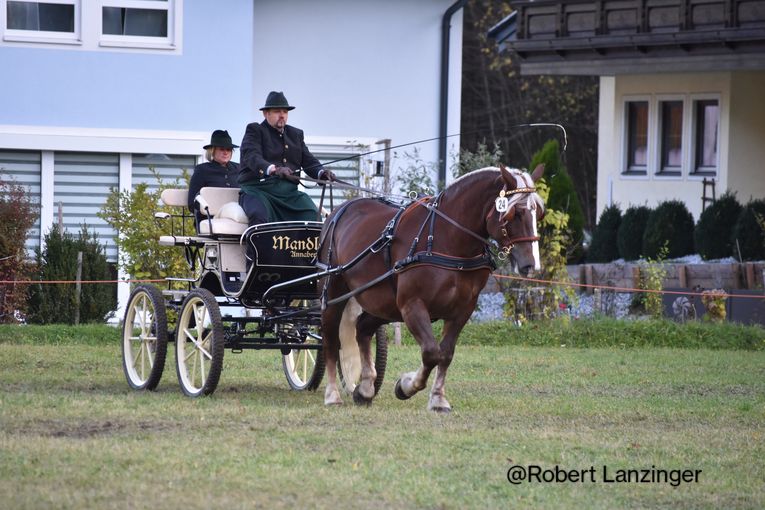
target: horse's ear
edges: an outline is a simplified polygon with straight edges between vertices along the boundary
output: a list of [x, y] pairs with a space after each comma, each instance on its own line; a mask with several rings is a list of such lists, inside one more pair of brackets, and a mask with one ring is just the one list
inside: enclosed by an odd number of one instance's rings
[[534, 170], [531, 176], [534, 183], [535, 182], [536, 182], [543, 176], [545, 167], [544, 164], [539, 164]]
[[504, 165], [500, 164], [500, 170], [502, 178], [508, 190], [516, 189], [517, 185], [516, 180]]

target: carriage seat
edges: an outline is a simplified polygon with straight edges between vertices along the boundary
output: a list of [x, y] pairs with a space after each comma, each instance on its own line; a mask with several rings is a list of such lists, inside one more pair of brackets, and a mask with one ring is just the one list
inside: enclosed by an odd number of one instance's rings
[[238, 188], [203, 187], [196, 199], [203, 219], [199, 223], [198, 229], [200, 235], [224, 235], [241, 236], [248, 227], [248, 218], [238, 202], [239, 192]]
[[[165, 219], [173, 216], [182, 218], [185, 214], [185, 209], [187, 205], [188, 190], [184, 188], [168, 188], [161, 191], [160, 199], [163, 204], [168, 206], [180, 208], [183, 212], [179, 215], [174, 214], [172, 215], [165, 212], [159, 212], [155, 213], [155, 218], [161, 219]], [[158, 242], [162, 246], [175, 246], [193, 244], [193, 237], [184, 235], [177, 235], [174, 230], [172, 235], [161, 235]]]

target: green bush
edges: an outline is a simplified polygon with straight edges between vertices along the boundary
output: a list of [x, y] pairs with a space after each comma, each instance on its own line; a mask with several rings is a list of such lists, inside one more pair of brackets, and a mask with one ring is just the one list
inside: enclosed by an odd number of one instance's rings
[[738, 258], [740, 253], [741, 260], [761, 260], [765, 259], [765, 233], [762, 228], [761, 222], [765, 215], [765, 199], [750, 201], [741, 211], [733, 229], [732, 244], [735, 256]]
[[545, 164], [545, 181], [549, 184], [550, 192], [545, 207], [566, 213], [569, 217], [568, 224], [572, 246], [569, 247], [568, 258], [570, 262], [578, 261], [582, 255], [581, 245], [583, 238], [583, 232], [585, 220], [581, 204], [574, 187], [573, 182], [566, 169], [561, 163], [558, 140], [551, 140], [546, 143], [540, 151], [535, 154], [529, 166], [531, 170], [541, 163]]
[[734, 254], [734, 248], [731, 233], [731, 225], [735, 225], [742, 209], [734, 194], [726, 193], [703, 211], [695, 228], [694, 233], [695, 250], [705, 260], [725, 258]]
[[615, 203], [603, 210], [595, 229], [587, 257], [587, 262], [609, 262], [619, 258], [619, 253], [617, 247], [617, 235], [622, 219], [620, 208]]
[[[34, 224], [35, 218], [35, 211], [28, 193], [24, 187], [13, 181], [5, 181], [0, 174], [0, 280], [13, 281], [25, 280], [29, 278], [32, 270], [31, 266], [26, 260], [25, 242], [29, 231]], [[0, 323], [13, 323], [17, 321], [18, 314], [23, 315], [26, 309], [27, 295], [27, 284], [0, 284]]]
[[[131, 192], [112, 189], [104, 205], [98, 215], [120, 234], [114, 240], [120, 252], [119, 266], [134, 279], [162, 279], [166, 277], [176, 277], [189, 276], [190, 271], [183, 250], [175, 247], [160, 246], [159, 241], [160, 236], [171, 234], [171, 221], [158, 221], [154, 216], [155, 212], [178, 213], [167, 206], [159, 205], [162, 190], [169, 188], [188, 187], [188, 176], [185, 172], [181, 179], [165, 182], [152, 170], [158, 183], [158, 189], [151, 191], [146, 183], [138, 183]], [[183, 219], [183, 228], [186, 233], [195, 233], [193, 218], [189, 216]], [[181, 223], [178, 218], [173, 218], [177, 235], [181, 230]]]
[[649, 215], [644, 233], [642, 255], [649, 258], [655, 259], [659, 257], [662, 247], [667, 246], [666, 258], [671, 259], [681, 257], [694, 252], [693, 239], [694, 222], [691, 214], [683, 202], [677, 200], [663, 201]]
[[620, 258], [629, 261], [640, 259], [642, 253], [643, 238], [648, 218], [652, 209], [646, 206], [632, 206], [625, 211], [617, 233], [617, 245]]
[[[99, 244], [95, 233], [90, 234], [84, 224], [77, 238], [66, 231], [61, 232], [57, 224], [45, 237], [43, 250], [37, 249], [36, 258], [38, 269], [38, 279], [42, 281], [72, 281], [76, 280], [78, 252], [83, 252], [81, 281], [99, 281], [113, 279], [106, 257], [104, 247]], [[32, 284], [30, 289], [29, 312], [27, 318], [29, 322], [41, 324], [74, 324], [76, 314], [76, 285], [72, 283]], [[79, 313], [80, 323], [95, 322], [103, 322], [109, 313], [116, 308], [116, 283], [103, 284], [85, 283], [81, 285]]]
[[498, 167], [502, 160], [503, 151], [495, 141], [493, 149], [489, 150], [486, 143], [479, 143], [475, 152], [465, 149], [459, 150], [459, 157], [455, 165], [451, 170], [455, 178], [459, 177], [477, 169], [493, 166]]

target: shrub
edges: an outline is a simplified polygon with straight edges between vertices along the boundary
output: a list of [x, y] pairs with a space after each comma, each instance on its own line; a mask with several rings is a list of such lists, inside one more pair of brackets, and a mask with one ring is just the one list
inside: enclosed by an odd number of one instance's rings
[[644, 206], [634, 206], [627, 209], [624, 214], [617, 233], [617, 244], [619, 256], [627, 261], [640, 259], [642, 253], [643, 237], [645, 230], [648, 217], [651, 211], [650, 207]]
[[[35, 209], [25, 188], [13, 181], [5, 181], [0, 174], [0, 280], [15, 281], [28, 279], [31, 273], [32, 267], [26, 260], [25, 242], [29, 231], [34, 224], [35, 218]], [[17, 317], [24, 314], [26, 308], [27, 294], [27, 285], [21, 284], [0, 284], [0, 323], [12, 323], [17, 321]]]
[[614, 204], [603, 210], [595, 228], [592, 239], [587, 258], [588, 262], [609, 262], [619, 257], [617, 246], [617, 235], [622, 219], [620, 209], [618, 205]]
[[713, 289], [711, 290], [706, 290], [702, 292], [701, 300], [707, 312], [704, 316], [704, 319], [714, 322], [723, 322], [726, 317], [726, 305], [727, 293], [722, 289]]
[[420, 195], [434, 195], [438, 193], [439, 189], [443, 189], [444, 183], [438, 183], [437, 187], [433, 181], [432, 176], [438, 174], [438, 164], [433, 162], [427, 162], [420, 157], [419, 149], [415, 148], [412, 153], [404, 152], [403, 159], [407, 162], [407, 166], [398, 173], [396, 179], [400, 192], [406, 195], [413, 193]]
[[[108, 280], [112, 277], [103, 246], [99, 244], [95, 233], [89, 233], [85, 224], [76, 238], [66, 230], [62, 232], [57, 224], [44, 238], [44, 249], [37, 249], [36, 254], [39, 281], [72, 281], [76, 279], [78, 252], [83, 252], [81, 280], [86, 281]], [[36, 284], [31, 286], [28, 318], [29, 322], [41, 324], [74, 324], [77, 307], [76, 284]], [[108, 314], [116, 308], [116, 283], [94, 284], [81, 284], [79, 311], [79, 321], [83, 323], [104, 321]]]
[[694, 238], [695, 250], [705, 260], [722, 258], [730, 256], [734, 253], [733, 243], [731, 233], [731, 228], [736, 222], [743, 208], [732, 193], [726, 193], [703, 211], [694, 230]]
[[495, 166], [499, 166], [502, 160], [503, 153], [499, 145], [495, 142], [492, 150], [489, 150], [486, 143], [479, 143], [475, 152], [464, 149], [460, 150], [456, 165], [453, 167], [452, 171], [455, 178], [466, 174], [474, 170], [486, 167]]
[[693, 217], [683, 202], [677, 200], [663, 201], [649, 215], [644, 233], [642, 255], [651, 258], [657, 258], [662, 247], [666, 244], [667, 248], [666, 257], [671, 259], [681, 257], [693, 253], [693, 234], [694, 224]]
[[545, 166], [545, 180], [548, 184], [550, 189], [549, 196], [546, 202], [546, 207], [566, 213], [569, 217], [568, 228], [572, 245], [569, 249], [569, 261], [579, 260], [582, 255], [581, 243], [583, 239], [584, 215], [579, 198], [575, 190], [573, 182], [566, 169], [561, 163], [560, 158], [559, 145], [557, 139], [546, 142], [541, 150], [534, 155], [529, 167], [532, 169], [542, 162]]
[[765, 233], [757, 218], [765, 217], [765, 199], [750, 201], [741, 211], [733, 229], [732, 243], [734, 254], [742, 260], [761, 260], [765, 259]]
[[[160, 187], [154, 191], [149, 190], [146, 183], [138, 183], [132, 191], [121, 191], [112, 189], [104, 205], [98, 215], [120, 233], [115, 241], [120, 253], [119, 266], [134, 279], [162, 279], [169, 276], [183, 276], [188, 274], [189, 270], [183, 250], [173, 247], [159, 246], [159, 236], [171, 234], [171, 221], [157, 221], [154, 216], [155, 212], [172, 212], [170, 207], [159, 205], [161, 191], [168, 188], [188, 186], [188, 176], [184, 175], [185, 183], [181, 184], [179, 179], [165, 183], [155, 171], [154, 174]], [[192, 217], [184, 218], [184, 231], [191, 234], [195, 231]], [[180, 224], [176, 221], [175, 227], [180, 230]]]

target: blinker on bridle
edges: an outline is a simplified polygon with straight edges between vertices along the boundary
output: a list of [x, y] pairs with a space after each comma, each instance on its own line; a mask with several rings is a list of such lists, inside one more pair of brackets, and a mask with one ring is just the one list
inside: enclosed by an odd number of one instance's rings
[[[499, 220], [501, 227], [501, 231], [503, 239], [507, 239], [507, 245], [502, 247], [498, 254], [498, 258], [503, 261], [508, 258], [513, 248], [515, 243], [522, 242], [530, 242], [539, 241], [539, 236], [521, 236], [514, 238], [510, 238], [507, 229], [507, 220], [504, 219], [510, 208], [510, 201], [508, 196], [523, 193], [528, 194], [537, 192], [535, 187], [520, 187], [509, 191], [503, 188], [495, 201], [495, 208], [499, 214]], [[534, 206], [531, 210], [535, 210]]]

